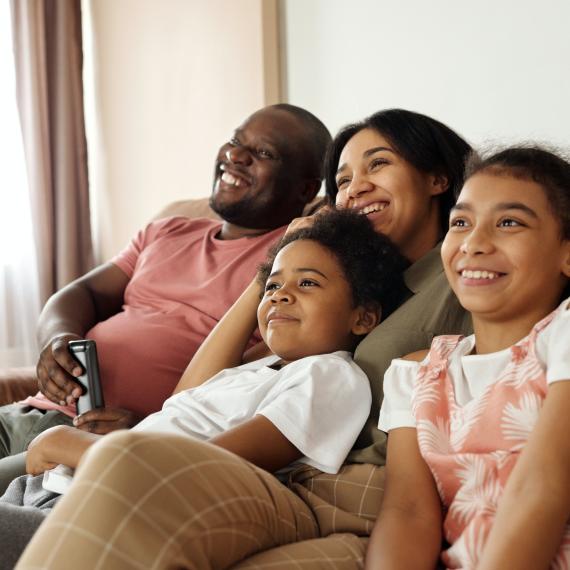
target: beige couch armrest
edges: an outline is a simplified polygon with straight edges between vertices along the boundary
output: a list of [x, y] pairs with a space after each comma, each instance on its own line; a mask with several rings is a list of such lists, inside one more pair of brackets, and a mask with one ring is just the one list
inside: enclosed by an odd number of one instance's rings
[[0, 405], [5, 405], [16, 402], [36, 393], [38, 389], [35, 367], [23, 367], [21, 368], [12, 368], [0, 369]]

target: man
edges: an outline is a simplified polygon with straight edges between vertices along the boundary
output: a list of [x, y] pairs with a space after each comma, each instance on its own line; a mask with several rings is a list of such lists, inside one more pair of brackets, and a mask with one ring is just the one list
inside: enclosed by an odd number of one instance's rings
[[210, 206], [222, 217], [222, 222], [203, 219], [170, 218], [153, 223], [139, 233], [121, 254], [68, 285], [49, 299], [40, 317], [38, 335], [42, 349], [37, 368], [40, 394], [23, 403], [0, 408], [0, 461], [0, 491], [16, 476], [25, 472], [23, 452], [31, 439], [49, 427], [63, 423], [70, 424], [75, 413], [75, 401], [82, 391], [73, 379], [82, 372], [67, 350], [69, 340], [89, 338], [97, 342], [100, 368], [106, 407], [74, 419], [75, 426], [96, 433], [104, 433], [131, 426], [150, 413], [159, 409], [174, 388], [186, 365], [209, 332], [250, 281], [268, 249], [282, 234], [287, 223], [302, 214], [304, 206], [314, 198], [321, 184], [323, 157], [331, 136], [325, 126], [309, 112], [291, 105], [281, 104], [262, 109], [248, 118], [218, 151]]

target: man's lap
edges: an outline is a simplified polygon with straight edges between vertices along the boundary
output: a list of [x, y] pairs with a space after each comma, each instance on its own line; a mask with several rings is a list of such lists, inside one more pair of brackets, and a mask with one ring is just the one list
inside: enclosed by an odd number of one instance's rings
[[39, 434], [51, 427], [59, 425], [72, 425], [72, 419], [56, 410], [45, 411], [25, 405], [16, 403], [0, 407], [0, 495], [4, 493], [9, 483], [16, 477], [25, 474], [25, 458], [24, 454], [30, 442]]

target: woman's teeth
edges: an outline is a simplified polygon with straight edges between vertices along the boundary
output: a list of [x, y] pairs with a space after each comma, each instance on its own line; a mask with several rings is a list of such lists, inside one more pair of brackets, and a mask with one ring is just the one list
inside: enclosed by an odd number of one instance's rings
[[498, 278], [501, 274], [490, 271], [482, 270], [464, 270], [460, 273], [462, 277], [468, 279], [486, 279], [490, 280]]
[[387, 203], [375, 203], [377, 204], [372, 204], [365, 207], [361, 209], [359, 213], [365, 215], [369, 214], [373, 212], [382, 211], [387, 205]]
[[228, 172], [223, 172], [221, 179], [223, 181], [227, 184], [232, 185], [238, 187], [240, 187], [241, 184], [241, 180]]

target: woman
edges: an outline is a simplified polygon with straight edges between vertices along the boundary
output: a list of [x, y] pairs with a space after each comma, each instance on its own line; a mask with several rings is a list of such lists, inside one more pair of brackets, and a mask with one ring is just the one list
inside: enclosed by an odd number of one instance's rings
[[387, 234], [412, 264], [404, 275], [410, 293], [408, 300], [365, 339], [355, 352], [355, 360], [367, 374], [371, 382], [373, 402], [370, 417], [347, 460], [359, 463], [385, 464], [386, 436], [376, 428], [383, 395], [382, 383], [384, 374], [392, 359], [429, 346], [434, 335], [451, 332], [471, 333], [471, 323], [450, 289], [444, 276], [439, 253], [439, 244], [447, 228], [449, 212], [462, 185], [465, 160], [471, 151], [470, 145], [446, 125], [425, 115], [401, 109], [382, 110], [359, 123], [350, 125], [341, 130], [334, 139], [327, 154], [325, 179], [327, 196], [338, 207], [356, 209], [369, 217], [377, 231]]

